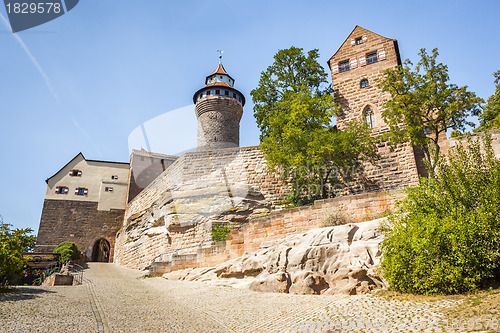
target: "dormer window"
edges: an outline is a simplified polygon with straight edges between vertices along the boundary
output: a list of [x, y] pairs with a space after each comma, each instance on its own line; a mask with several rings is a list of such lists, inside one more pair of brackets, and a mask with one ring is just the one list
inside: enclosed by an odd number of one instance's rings
[[76, 177], [81, 177], [82, 173], [82, 171], [78, 170], [70, 170], [69, 172], [69, 176]]
[[369, 86], [369, 82], [368, 79], [362, 79], [360, 83], [360, 88], [365, 88]]

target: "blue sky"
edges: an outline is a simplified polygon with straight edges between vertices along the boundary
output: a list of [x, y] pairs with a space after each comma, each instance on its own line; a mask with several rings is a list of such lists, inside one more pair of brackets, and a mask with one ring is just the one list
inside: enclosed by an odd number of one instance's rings
[[[217, 49], [224, 49], [224, 67], [236, 81], [236, 86], [247, 98], [240, 130], [241, 146], [258, 145], [258, 131], [253, 118], [250, 91], [256, 87], [261, 71], [271, 64], [273, 55], [279, 50], [293, 45], [307, 50], [318, 47], [323, 67], [355, 26], [359, 25], [387, 37], [398, 39], [402, 59], [417, 60], [419, 48], [440, 48], [440, 61], [448, 65], [452, 83], [466, 86], [486, 100], [494, 91], [492, 72], [500, 69], [498, 58], [500, 47], [498, 32], [500, 1], [421, 0], [417, 1], [300, 1], [220, 0], [216, 1], [126, 0], [82, 0], [72, 11], [53, 21], [15, 35], [4, 25], [5, 7], [0, 7], [0, 110], [2, 117], [0, 124], [2, 159], [0, 165], [3, 183], [0, 189], [0, 215], [16, 227], [38, 228], [46, 187], [45, 179], [51, 176], [81, 151], [89, 159], [129, 161], [129, 135], [139, 126], [169, 111], [192, 105], [192, 94], [203, 86], [205, 77], [215, 68], [218, 60]], [[181, 145], [181, 139], [172, 134], [177, 125], [165, 121], [166, 140]], [[193, 126], [188, 118], [183, 126]], [[152, 121], [156, 126], [161, 131], [161, 123]]]

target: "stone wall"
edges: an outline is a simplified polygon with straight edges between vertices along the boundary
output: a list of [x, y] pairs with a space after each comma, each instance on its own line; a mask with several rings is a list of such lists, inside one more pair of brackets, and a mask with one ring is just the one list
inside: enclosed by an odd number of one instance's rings
[[402, 197], [402, 192], [394, 190], [387, 192], [376, 192], [353, 195], [317, 201], [313, 205], [272, 212], [269, 216], [251, 219], [246, 223], [239, 225], [231, 231], [225, 242], [214, 242], [208, 246], [192, 247], [188, 249], [172, 250], [160, 257], [149, 269], [152, 274], [158, 275], [171, 271], [188, 268], [201, 267], [210, 267], [241, 256], [246, 252], [256, 251], [263, 243], [278, 240], [290, 235], [303, 233], [314, 228], [319, 228], [325, 226], [324, 217], [330, 213], [341, 212], [347, 217], [346, 222], [359, 222], [378, 218], [394, 208], [395, 200]]
[[[449, 138], [440, 142], [440, 146], [441, 150], [444, 154], [447, 154], [451, 148], [457, 145], [460, 141], [464, 139], [464, 137], [458, 137], [454, 138]], [[491, 135], [492, 139], [492, 146], [497, 158], [500, 158], [500, 129], [488, 131]], [[484, 136], [485, 132], [480, 132], [472, 135], [473, 140]]]
[[139, 268], [147, 268], [157, 256], [170, 251], [189, 251], [200, 246], [210, 247], [212, 243], [211, 229], [213, 224], [245, 221], [251, 216], [258, 216], [269, 212], [280, 198], [285, 187], [277, 175], [269, 172], [265, 163], [265, 158], [258, 147], [247, 147], [187, 153], [182, 156], [144, 190], [129, 203], [122, 228], [117, 236], [116, 262], [130, 267]]
[[90, 259], [91, 251], [95, 242], [100, 239], [106, 239], [110, 244], [110, 260], [113, 260], [116, 233], [120, 228], [122, 224], [124, 214], [124, 210], [118, 210], [112, 209], [108, 211], [97, 210], [98, 202], [92, 202], [65, 200], [59, 200], [45, 199], [35, 248], [35, 252], [47, 252], [52, 253], [56, 246], [65, 241], [74, 242], [84, 255], [88, 255], [87, 259]]

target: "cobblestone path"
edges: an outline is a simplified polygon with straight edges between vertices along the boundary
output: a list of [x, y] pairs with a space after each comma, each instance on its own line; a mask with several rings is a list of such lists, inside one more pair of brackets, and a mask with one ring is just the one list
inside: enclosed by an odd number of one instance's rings
[[200, 282], [168, 281], [161, 278], [141, 278], [140, 272], [109, 264], [90, 263], [85, 273], [85, 282], [83, 286], [62, 287], [19, 287], [15, 293], [0, 294], [0, 332], [221, 332], [401, 332], [418, 331], [453, 332], [440, 313], [443, 308], [453, 305], [453, 301], [426, 302], [420, 303], [397, 301], [387, 301], [373, 296], [320, 296], [259, 293], [227, 287], [210, 286]]

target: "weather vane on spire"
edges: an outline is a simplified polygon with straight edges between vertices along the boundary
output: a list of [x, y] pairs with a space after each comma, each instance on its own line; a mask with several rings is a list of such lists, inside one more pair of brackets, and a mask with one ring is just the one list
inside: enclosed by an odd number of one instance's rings
[[219, 54], [219, 63], [221, 63], [222, 59], [222, 55], [224, 51], [222, 50], [217, 50], [217, 51]]

